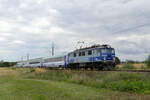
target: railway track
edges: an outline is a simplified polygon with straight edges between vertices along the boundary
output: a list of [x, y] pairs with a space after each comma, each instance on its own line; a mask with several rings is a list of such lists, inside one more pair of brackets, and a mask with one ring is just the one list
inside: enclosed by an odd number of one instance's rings
[[[108, 71], [112, 72], [110, 71], [119, 72], [149, 72], [150, 74], [150, 70], [121, 70], [117, 69], [109, 70], [98, 70], [94, 69], [92, 70], [78, 69], [51, 69], [54, 70], [66, 70], [79, 71], [93, 71], [106, 72], [106, 71], [110, 72]], [[46, 69], [47, 69], [47, 68], [46, 67]], [[49, 68], [48, 67], [48, 69], [49, 69]]]
[[150, 72], [150, 70], [110, 70], [108, 71], [112, 71], [125, 72]]
[[[150, 69], [146, 70], [121, 70], [117, 69], [109, 70], [102, 70], [92, 69], [94, 70], [86, 69], [88, 70], [82, 69], [71, 69], [57, 68], [46, 68], [46, 67], [43, 69], [53, 70], [57, 71], [61, 70], [59, 71], [64, 70], [78, 71], [90, 71], [103, 72], [149, 72], [150, 74]], [[30, 67], [24, 67], [27, 68], [32, 68]], [[36, 68], [38, 68], [37, 66]]]

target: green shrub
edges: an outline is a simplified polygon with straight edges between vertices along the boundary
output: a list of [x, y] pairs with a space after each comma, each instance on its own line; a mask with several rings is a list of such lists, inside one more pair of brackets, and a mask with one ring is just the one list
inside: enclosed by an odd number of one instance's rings
[[17, 64], [16, 62], [8, 62], [0, 61], [0, 67], [11, 67]]
[[[141, 73], [123, 72], [95, 72], [89, 71], [91, 72], [83, 71], [66, 71], [68, 70], [62, 71], [52, 71], [54, 70], [43, 73], [31, 73], [27, 74], [27, 78], [36, 79], [51, 80], [56, 81], [69, 83], [82, 85], [91, 87], [101, 89], [108, 89], [116, 91], [123, 91], [137, 93], [143, 93], [150, 94], [150, 75], [149, 75], [145, 73]], [[132, 68], [131, 65], [129, 64], [128, 67], [126, 64], [125, 68]], [[130, 67], [129, 66], [130, 65]]]
[[133, 64], [129, 63], [125, 63], [127, 64], [124, 64], [122, 68], [125, 69], [136, 69]]
[[146, 70], [147, 68], [147, 66], [141, 65], [141, 69]]
[[30, 72], [35, 72], [35, 69], [34, 68], [30, 68]]
[[130, 73], [126, 72], [128, 73], [120, 73], [112, 76], [112, 78], [110, 77], [105, 77], [101, 83], [97, 84], [97, 87], [99, 84], [99, 87], [96, 88], [100, 88], [109, 89], [116, 91], [122, 91], [138, 93], [145, 93], [149, 94], [150, 87], [149, 83], [150, 85], [150, 81], [145, 78], [141, 75], [140, 75], [137, 73]]
[[115, 57], [115, 64], [117, 65], [121, 63], [120, 59], [118, 58], [120, 57]]
[[149, 68], [150, 66], [150, 54], [146, 60], [146, 63]]
[[12, 70], [16, 70], [16, 67], [11, 67]]

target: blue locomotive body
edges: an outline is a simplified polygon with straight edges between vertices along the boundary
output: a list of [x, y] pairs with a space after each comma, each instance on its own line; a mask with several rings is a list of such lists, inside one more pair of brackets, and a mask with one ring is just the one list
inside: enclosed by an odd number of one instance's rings
[[96, 68], [100, 69], [100, 70], [104, 68], [114, 68], [115, 66], [115, 52], [114, 48], [109, 47], [111, 46], [105, 45], [94, 45], [94, 46], [86, 48], [76, 50], [72, 52], [71, 52], [66, 56], [65, 57], [65, 66], [69, 68], [92, 68], [90, 69]]

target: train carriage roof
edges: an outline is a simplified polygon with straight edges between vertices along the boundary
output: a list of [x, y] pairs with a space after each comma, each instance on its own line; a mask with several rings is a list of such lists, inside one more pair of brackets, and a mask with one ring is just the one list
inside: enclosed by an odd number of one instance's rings
[[93, 45], [89, 47], [78, 49], [77, 49], [72, 52], [69, 53], [71, 53], [79, 51], [92, 49], [99, 48], [113, 48], [111, 46], [106, 44], [107, 45]]
[[64, 56], [54, 56], [56, 57], [45, 58], [43, 59], [45, 63], [46, 62], [51, 62], [60, 61], [64, 60]]

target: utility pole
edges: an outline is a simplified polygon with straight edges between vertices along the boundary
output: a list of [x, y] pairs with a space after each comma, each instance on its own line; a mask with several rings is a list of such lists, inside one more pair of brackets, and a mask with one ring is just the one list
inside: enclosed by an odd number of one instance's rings
[[54, 50], [55, 46], [54, 48], [54, 43], [52, 41], [52, 56], [54, 56]]
[[22, 55], [21, 60], [23, 63], [23, 57]]
[[27, 61], [29, 61], [29, 53], [27, 53]]

